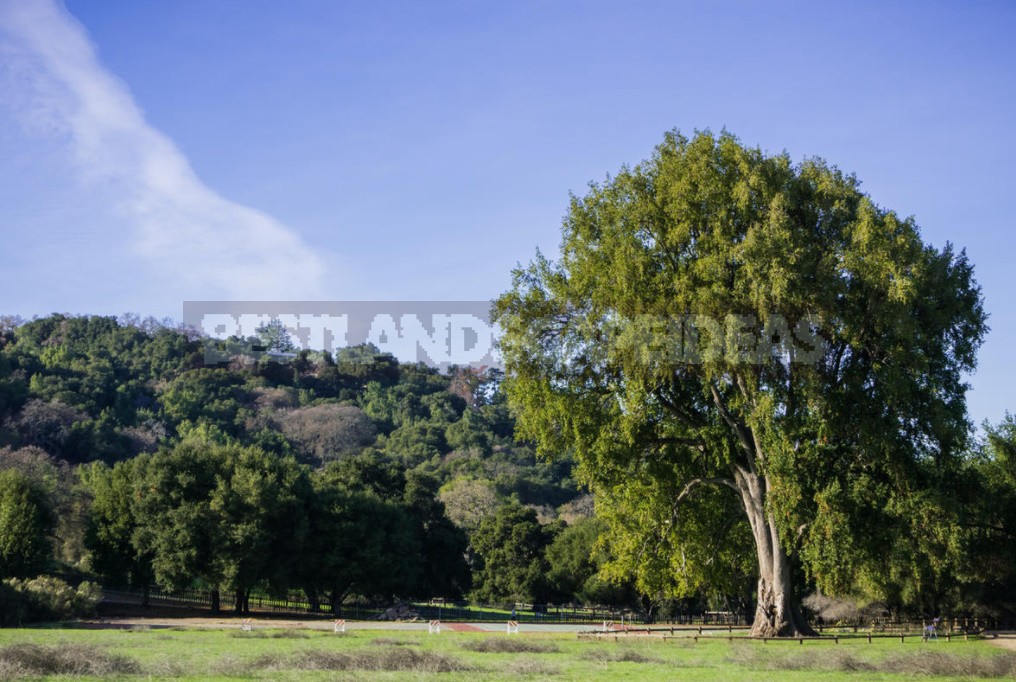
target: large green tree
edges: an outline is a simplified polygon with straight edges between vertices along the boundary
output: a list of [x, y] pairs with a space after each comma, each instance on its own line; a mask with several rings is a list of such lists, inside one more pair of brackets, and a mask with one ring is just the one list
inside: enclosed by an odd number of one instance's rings
[[152, 564], [153, 548], [147, 541], [137, 542], [136, 538], [141, 531], [138, 510], [142, 498], [147, 492], [137, 484], [144, 478], [144, 468], [151, 458], [143, 456], [117, 463], [111, 467], [99, 462], [79, 469], [79, 476], [91, 500], [83, 542], [91, 553], [90, 567], [109, 581], [106, 585], [138, 587], [144, 592], [143, 605], [147, 606], [150, 587], [154, 580]]
[[[219, 443], [194, 435], [170, 449], [152, 456], [142, 465], [143, 477], [135, 480], [140, 502], [132, 507], [138, 527], [130, 537], [135, 553], [150, 553], [155, 582], [166, 589], [188, 588], [198, 577], [216, 592], [224, 587], [234, 591], [237, 612], [247, 612], [249, 593], [258, 584], [283, 592], [294, 578], [309, 528], [310, 482], [306, 472], [292, 457], [276, 457], [254, 447], [246, 447], [233, 443]], [[108, 520], [99, 526], [112, 532], [115, 528]]]
[[810, 631], [797, 606], [796, 577], [807, 576], [826, 591], [846, 590], [876, 560], [892, 533], [903, 533], [921, 491], [934, 484], [935, 465], [957, 458], [968, 434], [962, 374], [971, 369], [986, 327], [979, 289], [965, 254], [924, 244], [916, 224], [874, 204], [854, 178], [814, 158], [795, 165], [786, 154], [770, 155], [743, 145], [731, 134], [668, 134], [650, 159], [574, 197], [564, 222], [560, 260], [542, 258], [514, 272], [513, 287], [495, 303], [495, 318], [504, 330], [505, 388], [518, 421], [518, 437], [533, 440], [544, 454], [575, 453], [584, 479], [611, 514], [613, 541], [639, 549], [620, 553], [637, 573], [648, 556], [667, 555], [679, 589], [697, 589], [710, 580], [711, 554], [705, 551], [729, 516], [716, 509], [699, 517], [695, 507], [713, 491], [743, 511], [758, 564], [754, 636], [790, 635]]
[[470, 539], [475, 562], [473, 598], [482, 601], [543, 603], [548, 595], [546, 549], [552, 540], [551, 534], [540, 525], [534, 510], [523, 506], [514, 500], [500, 508], [496, 514], [483, 520]]
[[389, 598], [397, 594], [407, 594], [417, 585], [421, 570], [421, 544], [405, 508], [390, 498], [384, 499], [368, 485], [349, 485], [355, 481], [343, 477], [352, 471], [351, 467], [333, 465], [315, 476], [315, 495], [311, 516], [311, 529], [299, 570], [301, 582], [316, 609], [321, 591], [329, 593], [332, 611], [338, 614], [346, 597], [354, 594], [374, 598]]
[[19, 470], [0, 470], [0, 578], [22, 578], [33, 577], [41, 573], [49, 563], [52, 550], [50, 538], [55, 526], [55, 519], [44, 489]]
[[962, 573], [969, 602], [984, 606], [989, 615], [1016, 611], [1016, 417], [1006, 412], [1005, 418], [997, 424], [983, 424], [985, 439], [974, 452], [963, 475], [955, 477], [963, 505], [959, 524], [965, 532], [962, 556], [968, 564]]

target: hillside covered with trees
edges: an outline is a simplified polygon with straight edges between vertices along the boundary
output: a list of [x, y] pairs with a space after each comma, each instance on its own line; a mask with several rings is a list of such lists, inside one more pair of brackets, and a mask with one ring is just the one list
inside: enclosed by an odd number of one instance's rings
[[[569, 458], [537, 462], [531, 448], [513, 441], [513, 424], [499, 390], [497, 373], [456, 370], [444, 374], [424, 366], [404, 364], [369, 347], [341, 349], [337, 354], [302, 352], [289, 362], [236, 354], [227, 365], [206, 366], [200, 339], [184, 330], [151, 319], [55, 316], [26, 322], [6, 320], [0, 337], [0, 490], [4, 518], [0, 556], [1, 577], [25, 578], [48, 572], [94, 577], [107, 587], [228, 590], [242, 606], [253, 590], [273, 594], [305, 593], [312, 604], [329, 604], [356, 597], [383, 603], [397, 597], [472, 597], [489, 601], [560, 602], [630, 596], [620, 591], [594, 589], [590, 528], [591, 502], [572, 478]], [[548, 556], [575, 562], [562, 552], [578, 538], [578, 564], [549, 573]], [[266, 327], [259, 343], [286, 348], [275, 327]]]
[[[593, 502], [567, 449], [538, 460], [531, 445], [515, 441], [515, 427], [496, 371], [438, 370], [403, 363], [368, 347], [346, 348], [334, 354], [299, 351], [289, 363], [240, 355], [220, 366], [205, 366], [198, 336], [152, 319], [55, 315], [30, 321], [5, 319], [0, 333], [0, 575], [7, 589], [44, 574], [116, 588], [176, 590], [198, 588], [231, 596], [242, 610], [252, 594], [300, 594], [323, 611], [351, 599], [386, 604], [398, 599], [439, 597], [494, 602], [613, 604], [658, 613], [661, 605], [751, 611], [756, 577], [755, 557], [746, 520], [723, 505], [701, 506], [696, 517], [725, 529], [701, 547], [711, 580], [681, 573], [665, 545], [638, 547], [606, 532], [606, 521], [594, 515]], [[1016, 421], [1009, 418], [967, 449], [960, 467], [938, 482], [927, 506], [927, 532], [887, 553], [884, 580], [844, 579], [841, 593], [859, 603], [877, 602], [894, 613], [969, 612], [998, 615], [1014, 612], [1016, 571]], [[829, 582], [829, 575], [799, 575], [802, 596]]]

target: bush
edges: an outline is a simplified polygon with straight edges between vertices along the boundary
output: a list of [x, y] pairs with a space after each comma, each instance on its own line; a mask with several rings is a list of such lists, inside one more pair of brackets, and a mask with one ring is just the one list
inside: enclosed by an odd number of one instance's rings
[[102, 598], [102, 592], [98, 585], [88, 582], [83, 582], [75, 589], [62, 580], [47, 575], [27, 580], [10, 579], [0, 584], [0, 626], [19, 626], [26, 623], [64, 620], [92, 615]]

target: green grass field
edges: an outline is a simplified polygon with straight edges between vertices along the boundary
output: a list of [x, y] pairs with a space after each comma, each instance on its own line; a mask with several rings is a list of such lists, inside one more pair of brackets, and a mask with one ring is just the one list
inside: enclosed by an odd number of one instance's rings
[[637, 638], [619, 641], [580, 640], [573, 634], [528, 634], [516, 635], [444, 632], [438, 635], [416, 632], [354, 631], [342, 636], [320, 631], [262, 629], [254, 632], [162, 629], [107, 630], [59, 629], [0, 629], [0, 679], [61, 679], [56, 673], [105, 679], [160, 678], [203, 680], [270, 679], [293, 680], [355, 679], [386, 680], [493, 680], [505, 678], [567, 680], [877, 680], [1009, 678], [1016, 674], [1016, 653], [1005, 652], [981, 641], [941, 643], [854, 640], [836, 645], [824, 642], [784, 643], [672, 640]]

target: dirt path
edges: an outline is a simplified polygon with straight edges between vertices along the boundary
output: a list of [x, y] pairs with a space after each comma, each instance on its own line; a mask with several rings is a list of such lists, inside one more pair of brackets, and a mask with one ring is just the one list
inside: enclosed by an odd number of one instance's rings
[[998, 647], [1012, 651], [1016, 651], [1016, 633], [1001, 633], [997, 638], [988, 640], [989, 642]]
[[[213, 618], [209, 617], [132, 617], [99, 618], [82, 621], [78, 626], [88, 629], [134, 629], [139, 628], [162, 629], [215, 629], [220, 630], [241, 629], [242, 618], [224, 617]], [[300, 620], [292, 618], [279, 619], [267, 618], [253, 618], [254, 629], [301, 629], [323, 631], [332, 631], [334, 627], [333, 621], [326, 619], [312, 619]], [[428, 629], [428, 621], [402, 622], [372, 621], [350, 621], [346, 622], [346, 630], [371, 630], [408, 631]], [[453, 632], [503, 632], [506, 624], [498, 622], [456, 623], [442, 621], [442, 627]], [[590, 624], [536, 624], [522, 623], [519, 628], [520, 632], [578, 632], [591, 629]]]

